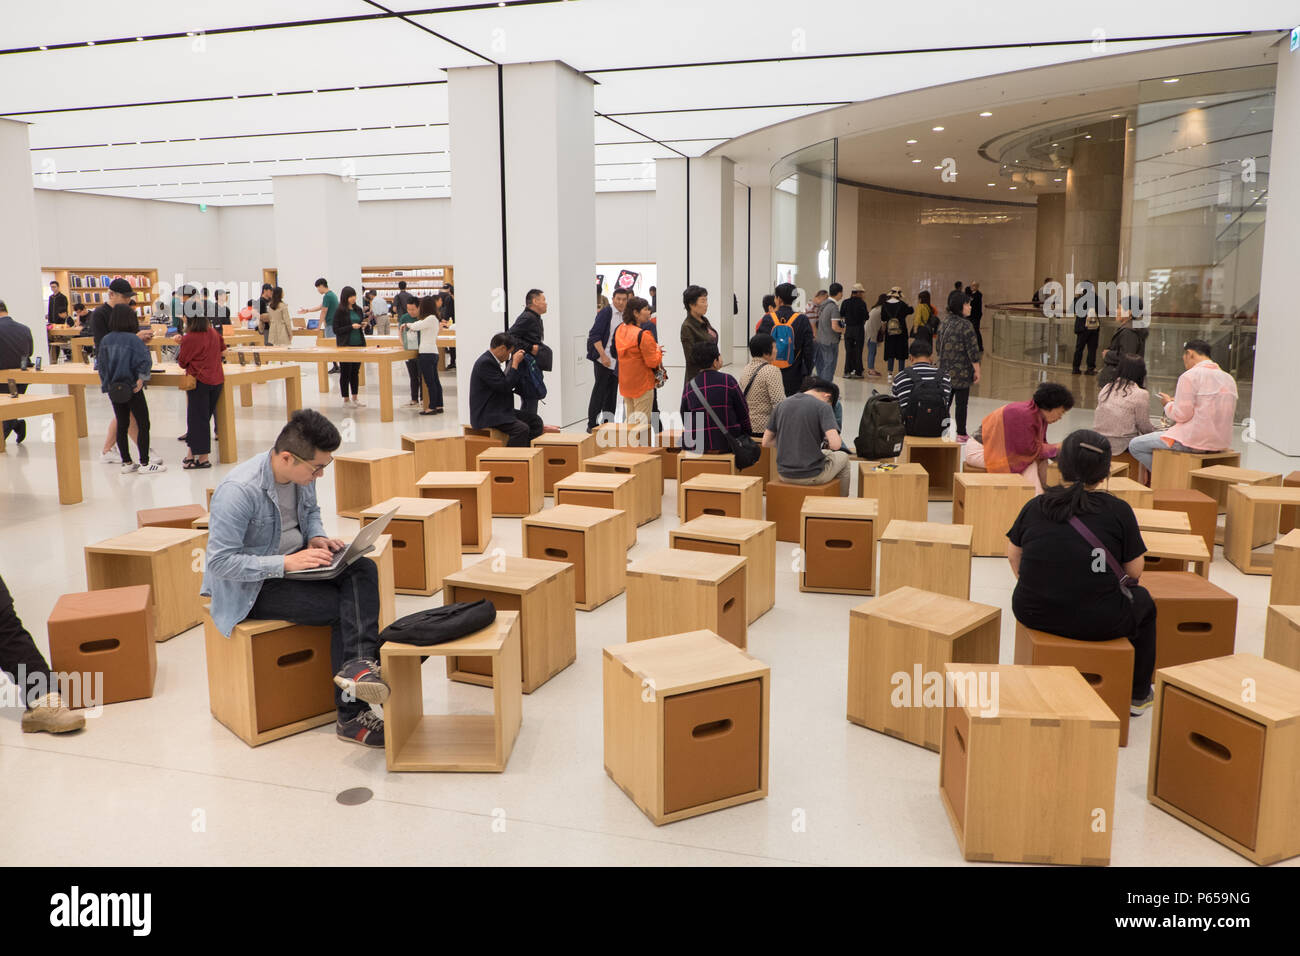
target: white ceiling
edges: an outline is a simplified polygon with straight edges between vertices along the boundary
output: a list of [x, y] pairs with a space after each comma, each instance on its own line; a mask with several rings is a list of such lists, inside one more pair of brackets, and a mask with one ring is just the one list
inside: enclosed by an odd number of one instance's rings
[[[680, 154], [698, 156], [732, 139], [788, 120], [922, 87], [1190, 41], [1146, 38], [1290, 28], [1294, 2], [1262, 0], [1235, 9], [1216, 2], [1128, 4], [1105, 0], [1081, 10], [1007, 19], [999, 6], [953, 0], [888, 8], [852, 0], [712, 0], [566, 0], [478, 4], [355, 0], [224, 0], [220, 5], [190, 0], [51, 0], [38, 4], [6, 4], [0, 43], [0, 115], [29, 122], [33, 172], [39, 187], [214, 204], [270, 203], [272, 175], [305, 172], [355, 174], [362, 199], [449, 195], [446, 68], [558, 58], [593, 76], [598, 116], [594, 120], [597, 189], [653, 189], [653, 159]], [[963, 46], [981, 49], [904, 52]]]

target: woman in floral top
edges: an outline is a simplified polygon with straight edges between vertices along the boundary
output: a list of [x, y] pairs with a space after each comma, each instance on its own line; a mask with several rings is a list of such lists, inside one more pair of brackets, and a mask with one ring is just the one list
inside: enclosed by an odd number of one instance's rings
[[970, 388], [980, 380], [980, 349], [975, 331], [968, 318], [971, 312], [971, 297], [955, 290], [948, 296], [947, 313], [939, 326], [937, 351], [941, 373], [950, 377], [956, 408], [957, 442], [967, 442], [967, 411]]
[[773, 363], [776, 351], [773, 337], [766, 333], [757, 333], [749, 340], [750, 360], [736, 378], [746, 400], [753, 434], [760, 437], [767, 426], [773, 408], [785, 398], [783, 379], [780, 371]]

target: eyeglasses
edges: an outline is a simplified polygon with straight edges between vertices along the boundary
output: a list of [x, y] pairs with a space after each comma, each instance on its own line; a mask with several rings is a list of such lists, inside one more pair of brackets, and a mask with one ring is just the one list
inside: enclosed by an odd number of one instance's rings
[[332, 460], [323, 464], [318, 465], [297, 455], [291, 451], [289, 453], [299, 462], [311, 468], [311, 474], [315, 477], [322, 475]]

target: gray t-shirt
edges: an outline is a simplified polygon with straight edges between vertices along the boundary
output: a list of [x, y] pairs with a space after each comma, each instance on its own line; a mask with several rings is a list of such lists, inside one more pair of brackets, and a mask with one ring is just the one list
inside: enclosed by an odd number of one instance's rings
[[304, 538], [298, 522], [297, 497], [296, 485], [292, 482], [284, 483], [276, 482], [275, 487], [281, 522], [280, 553], [287, 554], [300, 550], [304, 544]]
[[808, 478], [818, 476], [826, 461], [821, 449], [826, 431], [839, 431], [832, 406], [809, 393], [796, 393], [777, 404], [769, 420], [768, 429], [777, 436], [777, 468], [780, 476], [794, 478]]
[[817, 344], [828, 346], [838, 344], [841, 338], [841, 333], [832, 329], [832, 322], [840, 320], [840, 312], [839, 305], [834, 298], [829, 298], [820, 306], [815, 334]]

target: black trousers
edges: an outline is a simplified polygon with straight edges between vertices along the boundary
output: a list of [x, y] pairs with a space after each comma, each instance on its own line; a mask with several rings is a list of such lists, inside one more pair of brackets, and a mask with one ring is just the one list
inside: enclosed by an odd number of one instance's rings
[[1148, 591], [1139, 585], [1131, 585], [1132, 599], [1123, 618], [1113, 627], [1099, 626], [1075, 609], [1063, 607], [1047, 618], [1021, 621], [1028, 626], [1071, 639], [1097, 641], [1127, 637], [1133, 645], [1135, 653], [1131, 693], [1134, 700], [1143, 699], [1150, 692], [1156, 653], [1156, 606]]
[[192, 455], [205, 455], [211, 452], [211, 432], [208, 426], [209, 420], [215, 416], [216, 409], [224, 384], [213, 385], [197, 382], [195, 388], [187, 392], [187, 433], [186, 440]]
[[594, 381], [589, 401], [587, 428], [589, 432], [604, 421], [613, 421], [618, 395], [618, 378], [616, 370], [606, 368], [600, 361], [593, 361]]
[[984, 351], [981, 328], [982, 316], [971, 316], [969, 320], [976, 334], [978, 347], [981, 353]]
[[340, 386], [342, 397], [346, 400], [349, 396], [356, 397], [358, 393], [358, 386], [360, 367], [360, 363], [340, 363]]
[[952, 400], [949, 405], [949, 412], [951, 416], [953, 402], [956, 406], [956, 427], [958, 436], [967, 435], [967, 413], [970, 389], [966, 388], [954, 388], [952, 394]]
[[1077, 373], [1081, 371], [1080, 365], [1086, 345], [1087, 351], [1087, 370], [1096, 371], [1096, 358], [1099, 342], [1099, 328], [1076, 333], [1076, 346], [1073, 358], [1073, 372]]
[[149, 465], [149, 434], [150, 424], [148, 407], [145, 397], [145, 389], [133, 393], [127, 402], [113, 404], [117, 427], [117, 442], [119, 453], [123, 463], [131, 463], [131, 459], [128, 434], [131, 418], [135, 418], [138, 428], [137, 444], [139, 452], [141, 465]]
[[861, 326], [848, 326], [845, 330], [843, 338], [845, 346], [845, 375], [852, 373], [863, 374], [865, 370], [862, 362], [863, 350], [865, 342], [865, 328]]
[[515, 412], [515, 420], [508, 424], [501, 424], [493, 426], [506, 433], [508, 437], [507, 447], [528, 447], [532, 440], [543, 433], [544, 427], [542, 420], [535, 414], [527, 413], [521, 409]]
[[408, 373], [411, 399], [412, 402], [422, 402], [421, 377], [418, 359], [407, 359], [405, 365]]
[[[18, 441], [24, 440], [26, 436], [26, 421], [22, 419], [3, 420], [3, 440], [7, 440], [11, 431], [16, 433]], [[26, 383], [15, 383], [15, 394], [25, 394], [28, 387]], [[9, 394], [8, 382], [0, 382], [0, 393]], [[0, 372], [0, 378], [4, 374]]]
[[[51, 685], [51, 674], [47, 663], [16, 613], [12, 597], [4, 581], [0, 577], [0, 670], [18, 685], [25, 707], [33, 700], [58, 689]], [[40, 675], [39, 679], [33, 681], [33, 675]]]
[[[430, 409], [442, 408], [444, 404], [444, 398], [441, 384], [438, 373], [438, 365], [439, 357], [437, 353], [420, 353], [417, 360], [419, 370], [429, 393]], [[415, 401], [423, 401], [418, 385], [415, 390]]]

